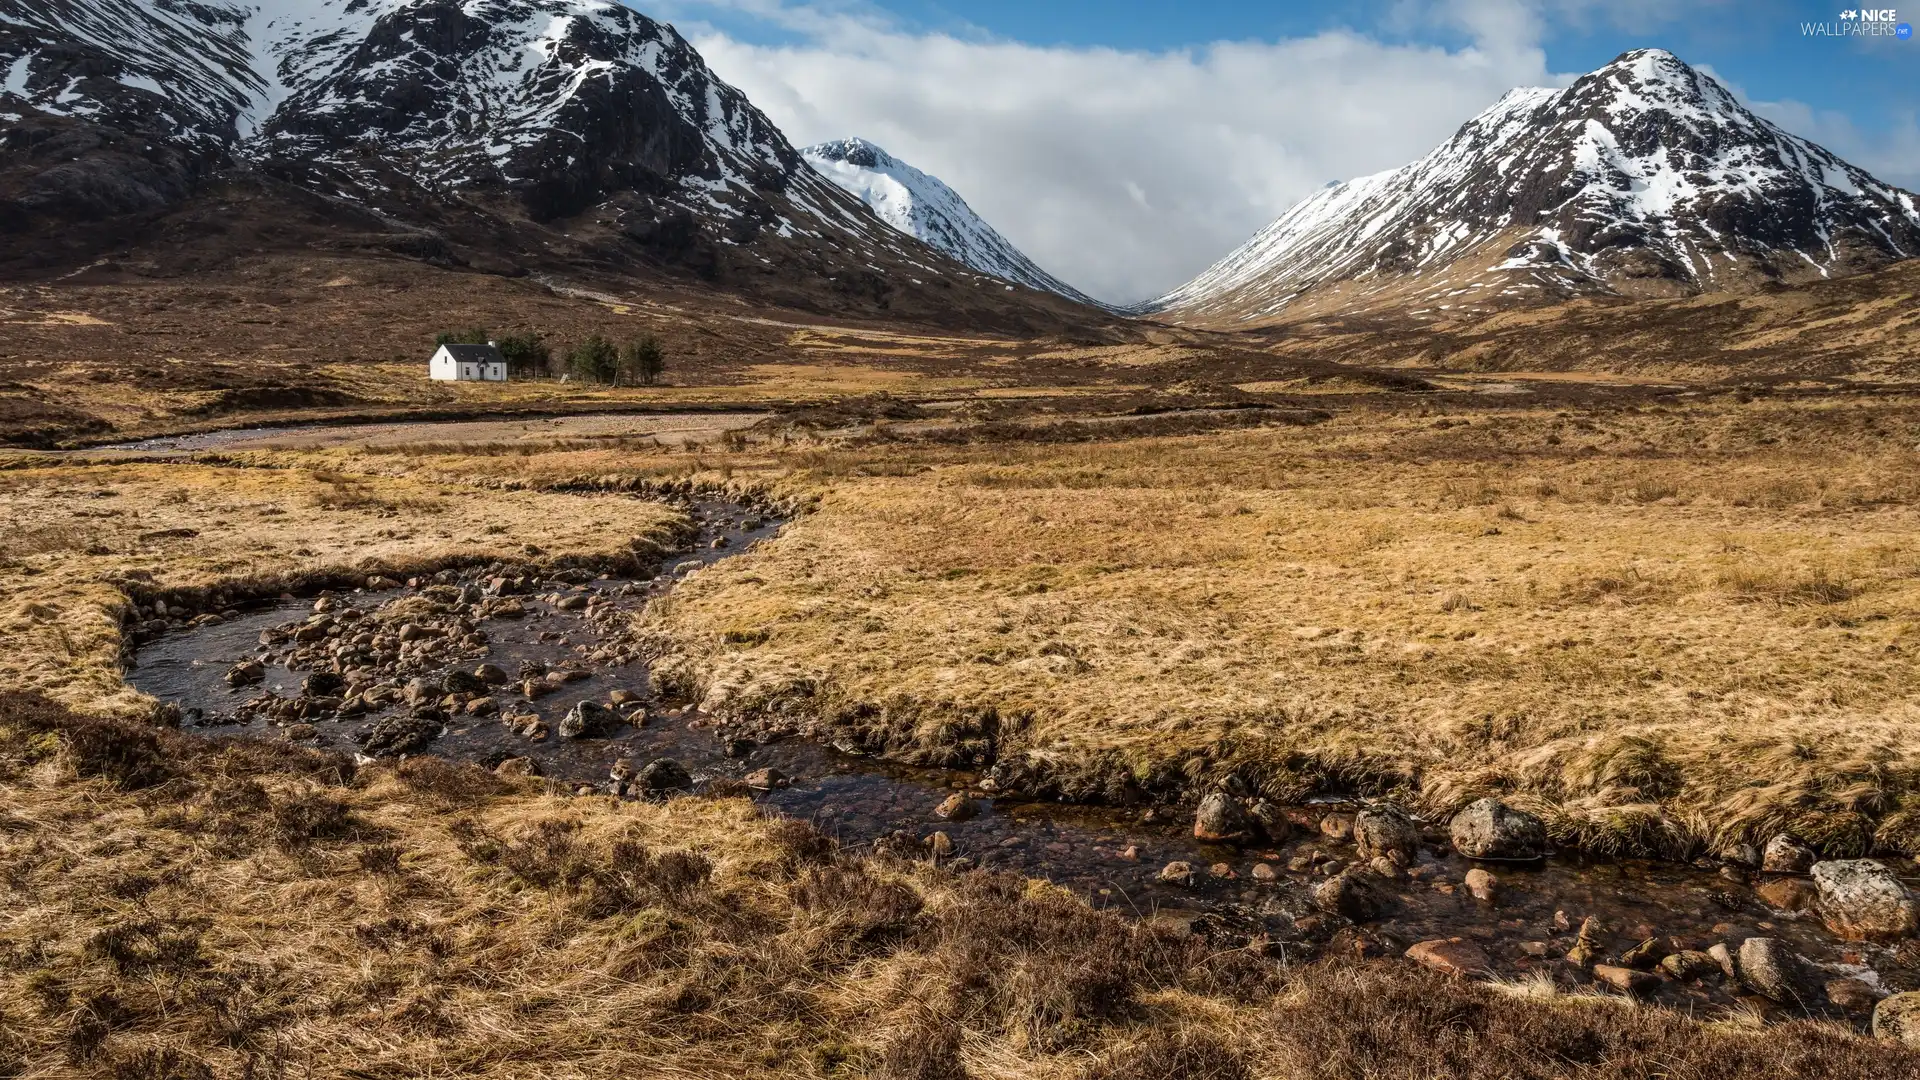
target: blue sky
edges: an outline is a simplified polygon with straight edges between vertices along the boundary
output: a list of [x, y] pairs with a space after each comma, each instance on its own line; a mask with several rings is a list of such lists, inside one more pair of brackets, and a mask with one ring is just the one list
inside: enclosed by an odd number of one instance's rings
[[[1403, 164], [1430, 148], [1513, 85], [1560, 85], [1634, 47], [1661, 46], [1714, 73], [1758, 112], [1895, 183], [1920, 188], [1920, 39], [1808, 37], [1803, 24], [1839, 22], [1840, 4], [1789, 0], [1386, 0], [1370, 5], [1124, 0], [628, 0], [685, 32], [722, 76], [740, 86], [799, 143], [860, 134], [952, 184], [982, 215], [1049, 269], [1103, 299], [1135, 300], [1180, 283], [1321, 184]], [[1920, 0], [1897, 18], [1920, 23]]]

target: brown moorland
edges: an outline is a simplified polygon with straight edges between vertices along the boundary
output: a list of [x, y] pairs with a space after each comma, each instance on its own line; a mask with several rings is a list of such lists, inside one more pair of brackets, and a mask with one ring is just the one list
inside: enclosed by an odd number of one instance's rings
[[1754, 1075], [1910, 1077], [1920, 1065], [1913, 1051], [1810, 1020], [1763, 1027], [1740, 1019], [1711, 1023], [1544, 984], [1473, 984], [1403, 965], [1336, 962], [1285, 968], [1246, 949], [1093, 910], [1058, 890], [1015, 877], [843, 854], [803, 823], [763, 819], [745, 799], [678, 798], [662, 804], [558, 796], [433, 758], [359, 769], [343, 757], [258, 742], [215, 743], [120, 721], [82, 718], [41, 697], [0, 695], [0, 897], [0, 1071], [19, 1076], [209, 1077], [418, 1075], [963, 1078], [1408, 1078], [1438, 1075], [1740, 1078]]

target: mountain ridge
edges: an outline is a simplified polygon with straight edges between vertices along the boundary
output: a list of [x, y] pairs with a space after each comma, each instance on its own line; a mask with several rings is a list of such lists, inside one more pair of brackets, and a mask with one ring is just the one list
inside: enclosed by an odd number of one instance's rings
[[223, 223], [197, 203], [219, 203], [234, 183], [274, 197], [240, 199], [270, 216], [254, 234], [278, 234], [282, 244], [359, 244], [406, 256], [518, 273], [537, 268], [683, 275], [804, 308], [891, 313], [903, 303], [921, 317], [1052, 330], [1105, 315], [998, 282], [893, 229], [806, 164], [778, 128], [671, 27], [624, 5], [582, 0], [256, 0], [0, 0], [0, 147], [0, 230], [19, 240], [0, 256], [0, 272], [33, 274], [114, 256], [135, 262], [156, 229], [172, 228], [167, 241], [221, 251]]
[[976, 269], [1000, 279], [1051, 292], [1085, 304], [1108, 307], [1046, 271], [989, 224], [947, 183], [905, 162], [868, 140], [851, 136], [802, 148], [799, 153], [823, 176], [867, 204], [883, 220], [896, 229], [921, 240]]
[[1489, 310], [1585, 295], [1673, 296], [1854, 273], [1920, 254], [1920, 206], [1913, 197], [1748, 111], [1721, 85], [1664, 50], [1634, 50], [1561, 90], [1524, 88], [1511, 91], [1433, 151], [1408, 165], [1330, 186], [1306, 198], [1194, 279], [1135, 310], [1194, 323], [1239, 327], [1309, 314], [1395, 308], [1414, 314]]

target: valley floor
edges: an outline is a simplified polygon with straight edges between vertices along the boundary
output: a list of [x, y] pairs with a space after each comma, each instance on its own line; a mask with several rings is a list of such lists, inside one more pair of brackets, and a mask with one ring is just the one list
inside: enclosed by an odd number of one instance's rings
[[1141, 415], [927, 408], [867, 397], [659, 439], [647, 433], [421, 429], [372, 444], [294, 437], [191, 453], [17, 453], [0, 462], [0, 604], [0, 784], [7, 794], [0, 822], [0, 1061], [36, 1075], [581, 1075], [995, 1077], [1582, 1075], [1912, 1075], [1912, 1055], [1822, 1022], [1699, 1021], [1543, 984], [1492, 986], [1371, 963], [1294, 965], [1091, 911], [1049, 886], [877, 856], [858, 859], [737, 799], [676, 799], [661, 805], [575, 797], [433, 760], [367, 765], [274, 741], [223, 747], [145, 725], [151, 706], [118, 680], [127, 599], [224, 597], [510, 558], [585, 561], [660, 548], [679, 527], [669, 508], [596, 494], [693, 486], [757, 493], [797, 514], [777, 540], [695, 573], [649, 609], [640, 628], [661, 654], [655, 679], [744, 729], [804, 731], [887, 755], [980, 768], [1001, 788], [1092, 801], [1178, 803], [1228, 774], [1285, 803], [1330, 790], [1389, 796], [1436, 816], [1490, 792], [1541, 812], [1562, 845], [1689, 856], [1791, 830], [1830, 855], [1920, 852], [1920, 755], [1910, 654], [1920, 643], [1920, 566], [1913, 551], [1920, 414], [1898, 396], [1779, 401], [1723, 394], [1682, 401], [1511, 406], [1492, 400], [1384, 395], [1323, 409], [1197, 410]]

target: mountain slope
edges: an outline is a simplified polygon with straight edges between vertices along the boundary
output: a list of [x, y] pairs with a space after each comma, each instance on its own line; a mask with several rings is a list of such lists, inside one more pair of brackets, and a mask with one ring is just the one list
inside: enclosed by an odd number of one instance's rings
[[863, 200], [883, 220], [901, 232], [912, 235], [975, 269], [1002, 279], [1062, 295], [1083, 303], [1098, 303], [1044, 270], [974, 212], [961, 196], [940, 180], [894, 157], [876, 145], [860, 138], [847, 138], [803, 148], [801, 154], [814, 169], [846, 191]]
[[1204, 273], [1144, 308], [1187, 322], [1243, 326], [1306, 314], [1398, 308], [1410, 314], [1440, 317], [1586, 295], [1671, 296], [1847, 275], [1920, 254], [1920, 201], [1744, 109], [1723, 87], [1662, 50], [1638, 50], [1576, 81], [1565, 90], [1515, 89], [1421, 160], [1394, 170], [1332, 186], [1306, 199]]
[[119, 218], [177, 212], [214, 183], [291, 188], [280, 216], [291, 227], [327, 216], [331, 231], [392, 233], [392, 249], [475, 265], [669, 268], [801, 303], [886, 310], [903, 293], [923, 292], [922, 309], [1023, 308], [1044, 324], [1072, 314], [1072, 306], [1005, 288], [891, 228], [808, 166], [775, 126], [736, 89], [717, 78], [674, 29], [619, 3], [577, 0], [0, 0], [0, 202], [0, 230], [47, 241], [12, 245], [10, 264], [70, 264], [139, 232]]

